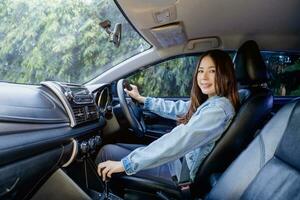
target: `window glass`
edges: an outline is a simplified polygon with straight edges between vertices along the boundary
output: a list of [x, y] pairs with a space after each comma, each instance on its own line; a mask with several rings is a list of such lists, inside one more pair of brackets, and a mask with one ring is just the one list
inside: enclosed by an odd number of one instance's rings
[[[199, 56], [184, 56], [162, 62], [142, 70], [129, 77], [128, 80], [139, 87], [141, 94], [145, 96], [166, 97], [189, 97], [192, 84], [192, 78]], [[267, 66], [267, 68], [270, 78], [268, 85], [276, 96], [300, 96], [300, 54], [290, 53], [266, 52], [261, 52]], [[229, 52], [229, 56], [233, 57], [236, 52]]]
[[[112, 0], [4, 0], [0, 0], [0, 80], [19, 83], [37, 84], [42, 81], [49, 80], [78, 83], [84, 83], [94, 78], [105, 71], [119, 63], [151, 47], [130, 25]], [[122, 40], [118, 48], [108, 41], [109, 37], [105, 30], [100, 27], [99, 23], [107, 19], [111, 21], [111, 30], [114, 30], [114, 26], [119, 22], [122, 26]]]
[[266, 63], [269, 75], [270, 76], [269, 87], [273, 92], [275, 96], [300, 96], [300, 54], [289, 53], [267, 52], [262, 52], [262, 55]]
[[[192, 85], [192, 81], [194, 72], [200, 56], [201, 54], [197, 55], [189, 55], [178, 57], [164, 61], [141, 70], [127, 78], [128, 81], [138, 86], [140, 92], [143, 96], [166, 97], [189, 97]], [[236, 52], [231, 51], [227, 51], [232, 59]]]
[[138, 86], [140, 93], [145, 96], [164, 97], [189, 97], [190, 93], [192, 82], [193, 75], [199, 56], [188, 56], [186, 57], [181, 57], [159, 63], [142, 70], [128, 78], [129, 82]]

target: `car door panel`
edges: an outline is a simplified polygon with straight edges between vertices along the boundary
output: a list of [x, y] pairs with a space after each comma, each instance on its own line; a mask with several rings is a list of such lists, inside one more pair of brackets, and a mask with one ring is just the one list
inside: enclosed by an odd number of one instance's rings
[[[146, 127], [146, 130], [145, 137], [149, 137], [151, 140], [156, 139], [167, 133], [168, 133], [177, 125], [177, 121], [175, 120], [169, 119], [159, 116], [159, 115], [152, 112], [143, 108], [143, 105], [138, 105], [142, 108], [143, 116]], [[114, 113], [117, 117], [118, 120], [122, 127], [123, 126], [128, 126], [128, 123], [123, 114], [118, 102], [118, 98], [114, 97], [112, 102]], [[166, 98], [166, 100], [176, 101], [178, 100], [182, 100], [187, 101], [187, 98]], [[129, 97], [127, 101], [130, 101]]]
[[154, 138], [158, 138], [167, 133], [171, 131], [176, 125], [176, 121], [174, 120], [164, 118], [156, 114], [149, 111], [143, 110], [144, 122], [145, 120], [146, 127], [147, 129], [146, 136]]
[[[146, 135], [156, 138], [160, 137], [164, 134], [171, 132], [173, 128], [177, 126], [177, 121], [175, 120], [169, 119], [159, 116], [159, 115], [144, 109], [143, 112], [144, 118], [145, 124], [146, 122], [147, 131]], [[165, 98], [163, 99], [173, 101], [175, 102], [179, 100], [188, 101], [188, 98], [186, 97], [178, 97], [176, 98]]]

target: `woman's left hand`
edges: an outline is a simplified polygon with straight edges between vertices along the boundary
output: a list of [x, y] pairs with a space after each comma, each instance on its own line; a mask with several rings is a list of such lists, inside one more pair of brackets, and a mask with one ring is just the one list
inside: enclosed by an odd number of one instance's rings
[[111, 178], [111, 175], [114, 173], [124, 172], [125, 170], [121, 162], [119, 161], [110, 161], [110, 160], [98, 164], [98, 168], [97, 171], [99, 175], [100, 176], [101, 176], [103, 181], [104, 181], [108, 178], [107, 177]]

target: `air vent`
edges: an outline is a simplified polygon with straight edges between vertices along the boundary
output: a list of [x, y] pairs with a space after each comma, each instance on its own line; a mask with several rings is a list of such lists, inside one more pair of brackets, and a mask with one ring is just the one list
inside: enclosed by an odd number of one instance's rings
[[86, 121], [85, 112], [85, 111], [84, 107], [75, 107], [77, 108], [73, 108], [73, 110], [76, 122], [78, 124], [82, 123]]
[[96, 106], [92, 105], [94, 106], [87, 106], [87, 117], [89, 121], [91, 120], [95, 120], [99, 118]]

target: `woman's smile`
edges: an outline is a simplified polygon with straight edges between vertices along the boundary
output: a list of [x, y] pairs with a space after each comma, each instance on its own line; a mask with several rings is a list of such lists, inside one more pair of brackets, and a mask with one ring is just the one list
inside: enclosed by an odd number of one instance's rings
[[204, 88], [208, 88], [212, 86], [214, 84], [208, 83], [200, 83], [200, 87], [206, 89]]
[[201, 61], [198, 70], [197, 79], [198, 85], [204, 95], [205, 94], [209, 96], [209, 97], [212, 96], [216, 94], [215, 87], [215, 75], [216, 69], [215, 64], [211, 57], [209, 56], [205, 56]]

